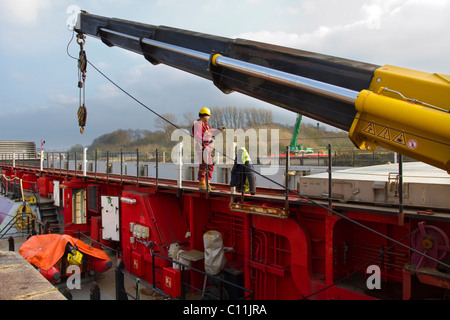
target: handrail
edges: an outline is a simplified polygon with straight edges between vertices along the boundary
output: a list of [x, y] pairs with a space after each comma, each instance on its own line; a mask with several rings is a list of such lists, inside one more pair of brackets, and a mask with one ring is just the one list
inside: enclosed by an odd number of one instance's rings
[[8, 178], [10, 177], [8, 177], [4, 174], [2, 174], [2, 178], [6, 179], [5, 180], [10, 182], [18, 179], [20, 184], [21, 195], [22, 197], [22, 201], [25, 202], [24, 197], [23, 186], [22, 179], [18, 177]]
[[[27, 219], [27, 234], [30, 234], [30, 231], [34, 231], [39, 231], [38, 234], [41, 234], [43, 229], [45, 228], [45, 224], [40, 220], [36, 218], [25, 215]], [[4, 239], [2, 238], [7, 235], [10, 229], [16, 224], [17, 220], [23, 217], [23, 211], [22, 213], [22, 217], [21, 216], [17, 214], [13, 216], [2, 212], [0, 212], [1, 215], [12, 217], [12, 219], [8, 222], [4, 228], [0, 230], [0, 239]], [[19, 230], [16, 227], [17, 233], [24, 234], [24, 232]], [[36, 228], [36, 224], [35, 226], [34, 223], [38, 224], [40, 228]], [[30, 225], [34, 225], [34, 227], [30, 230]]]

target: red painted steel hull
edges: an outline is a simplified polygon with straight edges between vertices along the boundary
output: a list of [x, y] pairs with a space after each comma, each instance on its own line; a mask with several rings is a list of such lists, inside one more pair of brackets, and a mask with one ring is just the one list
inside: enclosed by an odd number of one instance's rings
[[[96, 179], [67, 179], [63, 182], [65, 197], [62, 212], [66, 220], [66, 233], [73, 234], [80, 230], [100, 239], [101, 230], [100, 213], [88, 211], [86, 223], [82, 225], [71, 225], [72, 213], [71, 190], [97, 185], [102, 195], [115, 195], [128, 200], [120, 202], [120, 240], [117, 244], [127, 270], [149, 283], [164, 284], [163, 268], [173, 266], [168, 260], [154, 258], [153, 252], [168, 258], [170, 245], [177, 242], [184, 251], [204, 251], [203, 234], [209, 230], [216, 230], [222, 233], [224, 246], [232, 249], [225, 254], [228, 267], [239, 271], [242, 275], [239, 285], [253, 291], [255, 299], [343, 299], [348, 300], [371, 299], [393, 299], [414, 298], [417, 291], [411, 284], [412, 277], [424, 293], [428, 288], [414, 272], [405, 268], [410, 262], [411, 251], [388, 240], [394, 239], [410, 247], [408, 234], [417, 229], [418, 223], [429, 217], [424, 216], [406, 217], [386, 212], [381, 207], [374, 210], [352, 206], [339, 208], [339, 215], [331, 213], [322, 205], [309, 204], [299, 198], [289, 202], [289, 216], [285, 217], [246, 213], [230, 210], [231, 195], [220, 190], [209, 195], [188, 186], [181, 193], [170, 183], [156, 187], [153, 180], [140, 180], [139, 185], [132, 181], [120, 181], [104, 177]], [[252, 199], [262, 207], [284, 207], [283, 197], [278, 197], [274, 194]], [[368, 270], [369, 264], [380, 267], [381, 289], [374, 289], [368, 284], [372, 275]], [[191, 270], [186, 272], [185, 281], [198, 288], [202, 288], [204, 276]], [[434, 219], [426, 221], [449, 235], [450, 231], [449, 219]], [[449, 284], [445, 280], [433, 281], [429, 280], [438, 291]], [[201, 270], [204, 268], [204, 260], [192, 261], [191, 267]], [[367, 229], [376, 231], [385, 237], [372, 232]]]

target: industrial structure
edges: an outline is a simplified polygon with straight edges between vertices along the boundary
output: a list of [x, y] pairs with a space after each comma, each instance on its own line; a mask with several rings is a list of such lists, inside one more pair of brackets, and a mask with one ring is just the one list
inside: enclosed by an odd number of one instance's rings
[[[79, 44], [84, 45], [86, 35], [98, 38], [109, 46], [118, 46], [142, 55], [153, 64], [162, 63], [210, 80], [225, 93], [236, 91], [326, 123], [347, 131], [355, 146], [372, 150], [379, 146], [416, 159], [419, 163], [400, 163], [334, 172], [330, 166], [326, 173], [302, 177], [297, 189], [288, 188], [290, 174], [287, 160], [284, 174], [286, 183], [278, 188], [258, 188], [255, 195], [233, 193], [228, 184], [215, 183], [212, 191], [199, 191], [195, 181], [154, 177], [131, 176], [117, 173], [34, 167], [2, 161], [4, 190], [13, 188], [12, 178], [19, 178], [25, 190], [34, 190], [44, 197], [55, 200], [55, 206], [60, 209], [59, 225], [63, 234], [88, 234], [95, 242], [116, 247], [127, 270], [171, 298], [184, 298], [187, 290], [201, 290], [203, 298], [228, 299], [395, 299], [447, 298], [450, 285], [449, 244], [450, 228], [450, 184], [448, 174], [450, 170], [450, 79], [449, 75], [431, 74], [389, 66], [379, 66], [239, 39], [234, 40], [182, 30], [102, 17], [83, 12], [79, 17], [76, 28]], [[82, 128], [86, 125], [86, 106], [82, 103], [79, 120]]]

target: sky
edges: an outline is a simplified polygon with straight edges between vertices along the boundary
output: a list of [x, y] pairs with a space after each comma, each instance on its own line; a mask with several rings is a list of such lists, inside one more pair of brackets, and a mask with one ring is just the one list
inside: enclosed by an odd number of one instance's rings
[[[73, 34], [67, 26], [75, 22], [75, 9], [79, 8], [93, 14], [124, 19], [155, 25], [163, 25], [230, 38], [243, 38], [380, 65], [388, 64], [433, 73], [450, 74], [450, 0], [192, 0], [91, 0], [87, 1], [65, 0], [0, 0], [0, 68], [2, 76], [0, 90], [0, 140], [35, 141], [38, 147], [41, 140], [46, 140], [45, 149], [55, 151], [63, 151], [77, 144], [87, 147], [99, 136], [120, 129], [155, 130], [155, 116], [117, 89], [91, 67], [87, 68], [86, 89], [87, 124], [83, 135], [79, 130], [77, 116], [79, 101], [77, 62], [68, 56], [67, 49], [72, 56], [78, 56], [79, 47], [74, 41], [67, 47]], [[163, 65], [153, 66], [140, 55], [116, 47], [110, 48], [97, 39], [88, 37], [85, 46], [88, 60], [128, 92], [158, 113], [174, 113], [181, 122], [186, 111], [196, 114], [200, 108], [233, 106], [266, 108], [273, 110], [275, 121], [293, 125], [296, 118], [295, 114], [238, 93], [225, 95], [209, 81]]]

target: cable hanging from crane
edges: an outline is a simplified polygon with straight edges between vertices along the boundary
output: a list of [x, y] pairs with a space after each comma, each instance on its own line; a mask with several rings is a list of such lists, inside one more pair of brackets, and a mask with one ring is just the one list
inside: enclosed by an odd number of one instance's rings
[[77, 42], [80, 47], [80, 51], [78, 61], [78, 88], [80, 89], [79, 98], [79, 106], [77, 114], [78, 116], [78, 123], [80, 127], [80, 133], [83, 134], [84, 132], [84, 127], [86, 126], [87, 110], [85, 104], [85, 88], [87, 65], [87, 60], [86, 53], [84, 47], [86, 36], [82, 34], [77, 34]]

